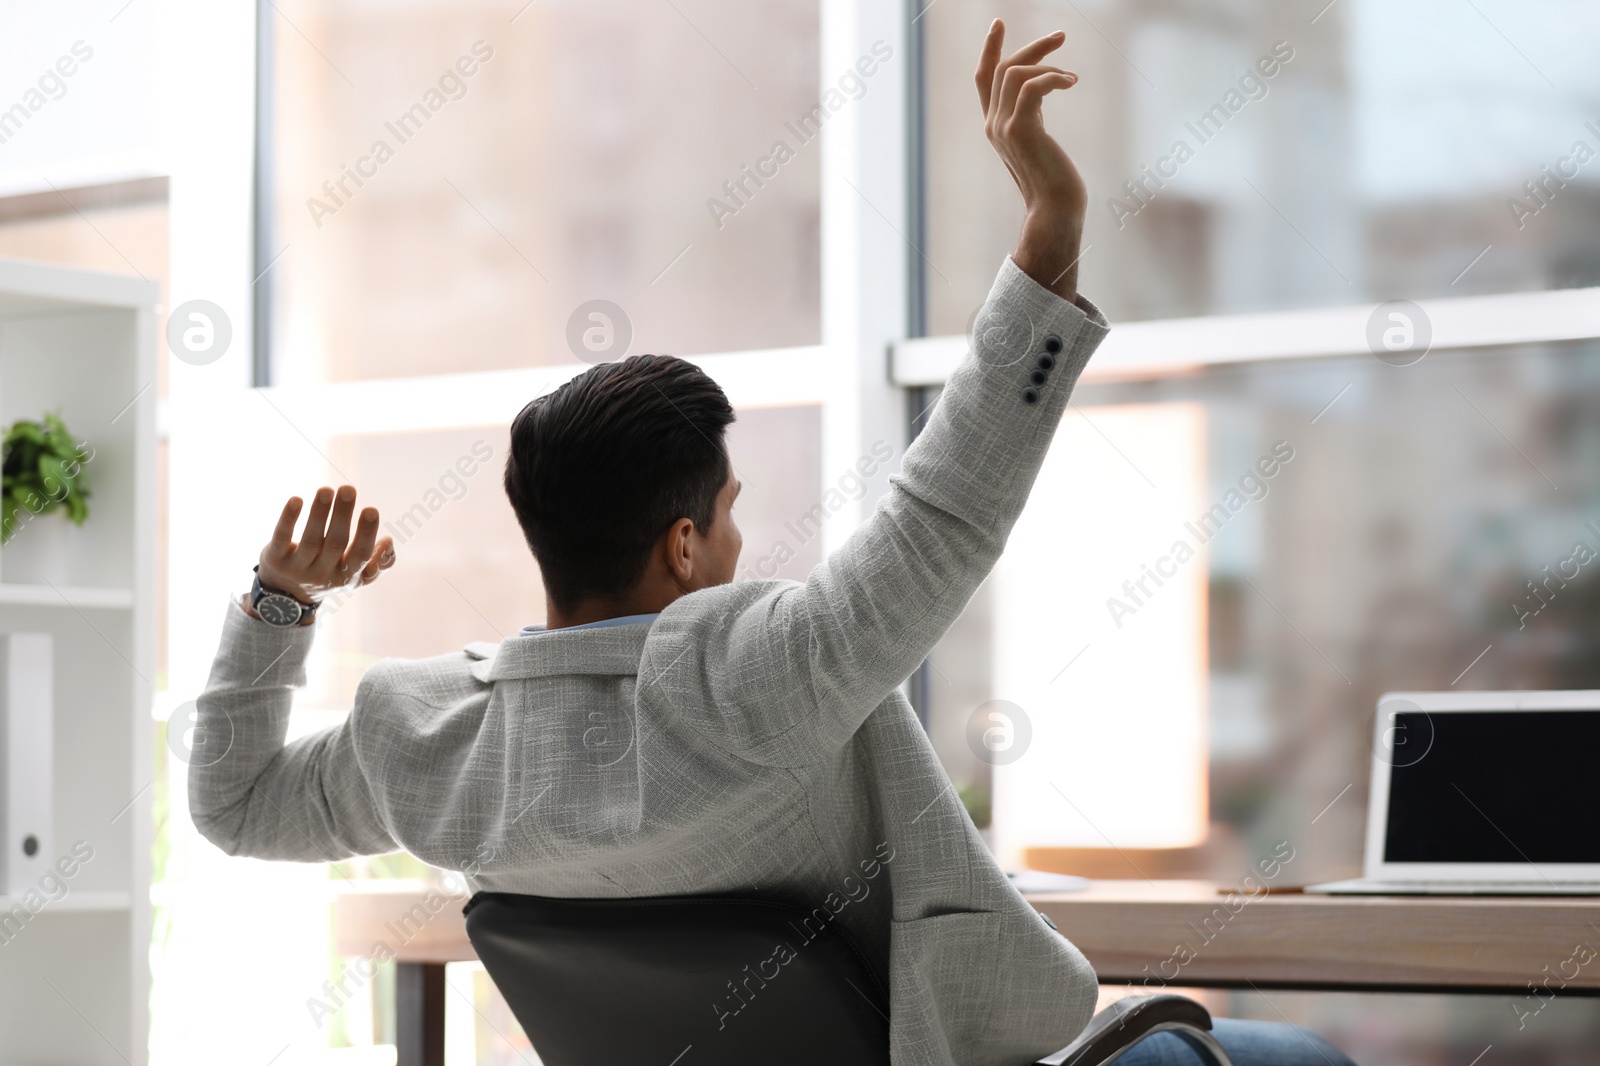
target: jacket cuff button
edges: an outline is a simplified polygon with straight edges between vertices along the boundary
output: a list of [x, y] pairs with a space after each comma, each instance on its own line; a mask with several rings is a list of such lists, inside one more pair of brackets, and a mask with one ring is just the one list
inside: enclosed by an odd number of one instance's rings
[[1036, 369], [1030, 375], [1030, 383], [1034, 386], [1043, 386], [1047, 379], [1048, 375], [1046, 371], [1042, 369]]
[[1051, 354], [1058, 353], [1062, 347], [1062, 342], [1058, 335], [1050, 334], [1045, 340], [1044, 346], [1046, 351]]
[[1030, 386], [1023, 390], [1021, 396], [1024, 403], [1029, 404], [1036, 404], [1040, 395], [1038, 389]]
[[1039, 369], [1046, 371], [1052, 370], [1056, 363], [1056, 359], [1054, 355], [1048, 352], [1039, 355], [1036, 364]]

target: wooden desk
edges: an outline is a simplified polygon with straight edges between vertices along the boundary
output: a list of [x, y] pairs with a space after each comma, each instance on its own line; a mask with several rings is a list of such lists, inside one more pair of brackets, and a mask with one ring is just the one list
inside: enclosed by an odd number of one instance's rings
[[[1600, 949], [1600, 897], [1438, 897], [1267, 895], [1250, 899], [1221, 895], [1211, 883], [1188, 881], [1106, 881], [1077, 894], [1029, 897], [1087, 955], [1104, 983], [1141, 983], [1152, 975], [1175, 974], [1167, 983], [1195, 987], [1527, 994], [1527, 983], [1555, 973], [1580, 942]], [[1600, 964], [1582, 967], [1564, 991], [1600, 996]], [[1185, 963], [1181, 948], [1186, 946], [1193, 957]]]
[[[1248, 898], [1221, 894], [1212, 883], [1191, 881], [1101, 881], [1085, 892], [1029, 897], [1086, 954], [1104, 983], [1228, 988], [1528, 994], [1528, 984], [1556, 974], [1579, 943], [1600, 949], [1600, 897], [1338, 897], [1277, 894]], [[443, 965], [474, 959], [457, 899], [419, 916], [420, 892], [343, 895], [335, 905], [335, 944], [341, 956], [372, 956], [376, 943], [385, 943], [398, 963], [397, 1066], [441, 1066], [443, 1059]], [[1564, 994], [1600, 995], [1600, 962], [1591, 962], [1561, 988]]]

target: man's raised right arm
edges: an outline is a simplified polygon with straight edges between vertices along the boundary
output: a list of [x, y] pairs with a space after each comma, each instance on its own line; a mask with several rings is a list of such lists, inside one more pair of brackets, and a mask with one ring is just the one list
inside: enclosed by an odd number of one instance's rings
[[[1039, 61], [1062, 43], [1060, 33], [1038, 40], [1002, 61], [1003, 28], [997, 20], [986, 40], [977, 78], [987, 134], [1019, 186], [1028, 210], [1015, 252], [1006, 259], [974, 326], [973, 349], [949, 380], [926, 428], [906, 452], [901, 470], [869, 520], [797, 586], [781, 588], [687, 637], [699, 648], [715, 705], [689, 712], [720, 742], [759, 762], [794, 764], [824, 757], [846, 743], [868, 714], [922, 662], [993, 568], [1028, 497], [1080, 372], [1108, 329], [1104, 316], [1076, 291], [1076, 267], [1087, 195], [1072, 162], [1043, 128], [1041, 101], [1051, 90], [1070, 87], [1077, 77]], [[658, 624], [674, 625], [670, 608]]]

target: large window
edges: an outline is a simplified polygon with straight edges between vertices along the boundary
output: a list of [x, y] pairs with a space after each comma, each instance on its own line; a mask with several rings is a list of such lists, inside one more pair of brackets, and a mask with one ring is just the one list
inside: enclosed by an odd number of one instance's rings
[[[1056, 60], [1082, 77], [1046, 114], [1092, 189], [1080, 286], [1118, 324], [1078, 390], [1036, 491], [999, 568], [931, 659], [924, 686], [934, 742], [1001, 858], [1103, 876], [1236, 877], [1279, 840], [1293, 843], [1296, 884], [1359, 874], [1376, 698], [1385, 690], [1596, 687], [1594, 559], [1600, 557], [1598, 296], [1549, 292], [1600, 286], [1600, 113], [1595, 110], [1600, 19], [1591, 5], [1365, 0], [1045, 3], [924, 4], [927, 339], [896, 348], [897, 382], [936, 387], [966, 347], [962, 336], [1021, 220], [1013, 182], [983, 143], [971, 81], [976, 42], [993, 16], [1006, 18], [1012, 44], [1061, 28], [1069, 39]], [[1577, 1061], [1596, 1033], [1593, 1011], [1575, 1007], [1563, 1033], [1516, 1033], [1485, 1000], [1281, 995], [1215, 998], [1228, 1014], [1314, 1023], [1364, 1061], [1469, 1061], [1485, 1047]], [[1399, 324], [1419, 345], [1394, 351], [1383, 331]], [[1402, 324], [1377, 304], [1413, 300]], [[986, 730], [998, 730], [1000, 754], [982, 748]], [[1548, 328], [1575, 308], [1582, 322]]]
[[755, 5], [625, 0], [542, 0], [508, 12], [502, 3], [376, 5], [345, 0], [264, 3], [263, 34], [270, 44], [263, 82], [261, 305], [268, 318], [269, 380], [280, 384], [506, 368], [575, 361], [569, 325], [589, 301], [607, 300], [628, 319], [600, 326], [633, 335], [632, 349], [688, 354], [815, 344], [819, 337], [819, 150], [816, 126], [801, 119], [818, 102], [817, 8], [795, 0]]
[[[1104, 872], [1095, 853], [1150, 847], [1183, 854], [1170, 869], [1223, 876], [1268, 835], [1301, 827], [1310, 877], [1342, 875], [1359, 863], [1371, 708], [1385, 688], [1587, 685], [1576, 648], [1587, 638], [1576, 580], [1533, 623], [1513, 614], [1547, 566], [1568, 558], [1593, 498], [1587, 429], [1593, 343], [1479, 345], [1595, 336], [1595, 315], [1569, 332], [1548, 332], [1547, 305], [1506, 303], [1494, 294], [1600, 286], [1600, 75], [1589, 57], [1600, 43], [1600, 19], [1591, 5], [1485, 2], [1131, 3], [924, 4], [925, 301], [932, 339], [896, 351], [899, 383], [935, 386], [964, 349], [963, 332], [1014, 236], [1022, 211], [1012, 180], [985, 145], [970, 77], [981, 32], [996, 14], [1008, 21], [1008, 48], [1060, 27], [1068, 41], [1052, 59], [1082, 76], [1047, 108], [1047, 125], [1068, 147], [1092, 190], [1080, 286], [1116, 322], [1167, 320], [1114, 332], [1079, 392], [1006, 560], [924, 674], [935, 742], [984, 815], [1003, 859], [1065, 862]], [[1007, 762], [971, 750], [972, 721], [999, 699], [1029, 712], [1036, 756]], [[1423, 308], [1400, 308], [1416, 350], [1387, 351], [1380, 301], [1449, 299], [1450, 343], [1423, 359], [1434, 325]], [[1225, 529], [1187, 530], [1230, 492], [1244, 503]], [[1264, 456], [1283, 474], [1239, 488]], [[1178, 571], [1156, 583], [1145, 575], [1158, 564]], [[1195, 550], [1173, 563], [1180, 538]]]
[[932, 333], [958, 333], [988, 289], [991, 263], [1006, 251], [1020, 213], [1010, 178], [983, 144], [970, 77], [976, 41], [990, 18], [1004, 16], [1018, 41], [1063, 28], [1069, 38], [1058, 56], [1082, 81], [1050, 109], [1048, 124], [1070, 147], [1092, 194], [1081, 286], [1118, 321], [1600, 284], [1600, 68], [1592, 61], [1600, 36], [1600, 9], [1578, 1], [1525, 5], [1508, 0], [1410, 0], [1048, 2], [932, 5], [927, 9], [929, 256], [939, 273], [930, 295]]
[[[1275, 840], [1294, 841], [1299, 882], [1357, 875], [1360, 868], [1374, 707], [1389, 690], [1600, 687], [1594, 644], [1600, 550], [1600, 344], [1587, 342], [1431, 353], [1418, 364], [1397, 368], [1369, 356], [1217, 366], [1195, 373], [1080, 385], [1044, 477], [995, 576], [963, 625], [936, 653], [932, 695], [940, 718], [962, 723], [981, 699], [1011, 699], [1031, 718], [1033, 751], [994, 768], [997, 842], [1015, 849], [1183, 847], [1209, 839], [1211, 855], [1190, 871], [1226, 877]], [[980, 782], [985, 771], [950, 738], [956, 766]], [[1197, 765], [1209, 771], [1209, 797], [1184, 775]], [[1184, 806], [1210, 828], [1195, 835]], [[1171, 751], [1174, 730], [1190, 756]]]

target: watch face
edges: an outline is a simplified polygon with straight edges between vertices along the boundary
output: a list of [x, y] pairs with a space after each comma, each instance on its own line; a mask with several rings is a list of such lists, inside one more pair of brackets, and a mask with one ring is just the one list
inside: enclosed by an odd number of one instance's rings
[[291, 597], [269, 593], [262, 596], [255, 606], [257, 612], [265, 622], [278, 626], [286, 626], [298, 623], [302, 614], [301, 605]]

